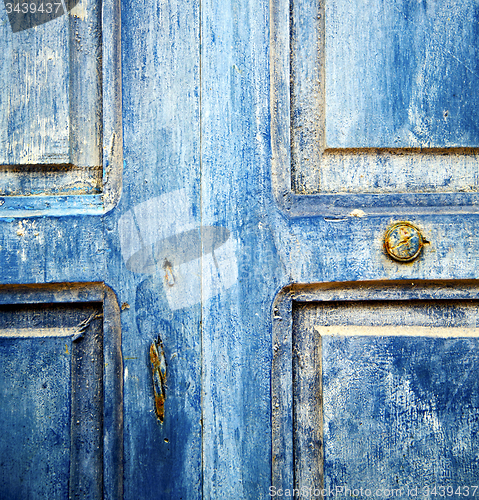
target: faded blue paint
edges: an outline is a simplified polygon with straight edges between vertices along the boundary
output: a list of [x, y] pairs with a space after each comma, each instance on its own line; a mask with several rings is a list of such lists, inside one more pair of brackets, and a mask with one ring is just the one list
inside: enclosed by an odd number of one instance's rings
[[[35, 197], [34, 201], [4, 197], [7, 218], [0, 221], [1, 283], [106, 282], [114, 291], [123, 307], [121, 314], [124, 392], [124, 498], [128, 500], [175, 499], [268, 499], [272, 465], [271, 420], [272, 305], [275, 295], [287, 284], [373, 280], [460, 279], [477, 278], [478, 242], [477, 193], [460, 191], [474, 182], [460, 182], [448, 192], [421, 193], [424, 185], [436, 187], [434, 178], [410, 193], [402, 194], [406, 181], [382, 196], [394, 175], [386, 176], [379, 158], [368, 159], [375, 176], [376, 193], [347, 190], [339, 197], [334, 189], [322, 197], [291, 194], [290, 95], [279, 75], [289, 81], [289, 5], [272, 2], [273, 28], [270, 44], [270, 4], [248, 0], [165, 2], [122, 1], [122, 62], [124, 175], [122, 197], [111, 212], [98, 216], [105, 207], [99, 197]], [[172, 301], [163, 261], [144, 274], [128, 265], [134, 245], [125, 247], [124, 221], [142, 203], [150, 203], [152, 212], [137, 223], [148, 237], [146, 254], [160, 255], [163, 248], [152, 246], [176, 233], [153, 239], [167, 221], [179, 227], [191, 222], [193, 228], [217, 226], [229, 231], [231, 259], [214, 262], [212, 252], [201, 253], [186, 270], [175, 270], [192, 286], [184, 288], [184, 302]], [[382, 238], [388, 225], [396, 220], [399, 213], [419, 227], [430, 244], [412, 264], [394, 263], [384, 255]], [[157, 422], [148, 349], [159, 334], [163, 342], [168, 370], [164, 423]], [[179, 213], [174, 201], [162, 205], [160, 201], [183, 189], [191, 214]], [[477, 135], [476, 128], [462, 117], [459, 125]], [[466, 171], [477, 171], [477, 158], [472, 154]], [[346, 179], [353, 176], [340, 160], [338, 169]], [[111, 90], [106, 93], [110, 103], [119, 102], [119, 94]], [[110, 209], [116, 202], [113, 187], [107, 194]], [[348, 215], [359, 207], [367, 213], [363, 218]], [[288, 46], [285, 52], [276, 52], [278, 38]], [[367, 136], [354, 137], [356, 145], [370, 141]], [[432, 139], [439, 143], [439, 129], [432, 130]], [[284, 152], [285, 162], [278, 162], [278, 151]], [[215, 286], [224, 279], [232, 286]], [[390, 78], [404, 78], [396, 70]], [[305, 116], [295, 109], [292, 116]], [[455, 173], [453, 160], [448, 169]]]
[[71, 339], [58, 338], [42, 339], [40, 349], [38, 339], [0, 339], [1, 372], [0, 383], [2, 389], [0, 399], [0, 425], [4, 433], [8, 431], [8, 439], [3, 438], [0, 442], [0, 476], [1, 494], [3, 498], [40, 498], [63, 499], [68, 497], [69, 490], [71, 402], [71, 386], [70, 382], [71, 364]]
[[479, 67], [477, 5], [475, 0], [419, 1], [402, 0], [398, 1], [366, 0], [353, 4], [346, 0], [326, 1], [326, 143], [329, 148], [477, 147], [479, 143], [479, 127], [477, 115]]
[[[475, 374], [479, 361], [479, 339], [451, 339], [384, 337], [377, 338], [324, 336], [322, 344], [323, 350], [324, 459], [325, 487], [346, 486], [374, 491], [397, 488], [404, 490], [400, 498], [408, 497], [407, 491], [417, 487], [421, 498], [434, 498], [426, 493], [426, 487], [443, 486], [463, 487], [475, 485], [479, 474], [479, 427], [477, 416], [479, 411], [478, 380]], [[348, 498], [344, 493], [337, 498]]]

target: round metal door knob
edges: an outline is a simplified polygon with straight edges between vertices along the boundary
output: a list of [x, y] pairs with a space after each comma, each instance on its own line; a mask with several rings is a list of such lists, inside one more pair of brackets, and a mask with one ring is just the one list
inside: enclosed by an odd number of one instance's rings
[[385, 235], [384, 244], [385, 249], [388, 255], [394, 259], [401, 262], [408, 262], [413, 260], [418, 257], [421, 252], [425, 241], [419, 229], [409, 222], [399, 222], [390, 226], [387, 230]]

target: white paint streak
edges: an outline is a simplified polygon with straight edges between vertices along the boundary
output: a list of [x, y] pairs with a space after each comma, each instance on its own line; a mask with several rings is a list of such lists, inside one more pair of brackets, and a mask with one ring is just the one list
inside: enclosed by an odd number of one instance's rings
[[452, 338], [464, 338], [479, 337], [479, 328], [464, 328], [460, 327], [456, 328], [442, 327], [411, 326], [397, 325], [378, 326], [350, 325], [324, 326], [315, 324], [314, 328], [321, 336], [375, 336], [379, 337], [392, 336], [419, 337]]
[[81, 333], [80, 328], [76, 327], [62, 328], [18, 328], [0, 329], [0, 338], [25, 338], [62, 337], [69, 337]]
[[366, 213], [362, 210], [358, 209], [354, 209], [349, 215], [349, 216], [354, 217], [362, 217], [366, 216]]
[[74, 16], [79, 19], [83, 21], [85, 21], [88, 17], [88, 11], [86, 7], [86, 2], [82, 1], [81, 1], [73, 7], [70, 11], [70, 15]]

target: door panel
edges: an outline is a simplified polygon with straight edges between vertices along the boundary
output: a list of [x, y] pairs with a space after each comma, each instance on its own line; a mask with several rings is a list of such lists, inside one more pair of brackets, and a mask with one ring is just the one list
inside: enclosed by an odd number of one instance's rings
[[[72, 164], [78, 167], [102, 167], [100, 145], [102, 141], [101, 114], [101, 65], [100, 14], [98, 2], [81, 2], [78, 9], [49, 22], [17, 33], [12, 32], [10, 24], [3, 22], [1, 35], [3, 58], [2, 102], [9, 103], [9, 112], [2, 114], [2, 130], [3, 136], [0, 163], [4, 165], [51, 165]], [[62, 4], [58, 2], [50, 7], [63, 12]], [[88, 19], [83, 15], [80, 7], [88, 12]], [[76, 39], [71, 32], [77, 32]]]
[[[2, 113], [1, 129], [2, 133], [2, 147], [0, 161], [2, 165], [37, 163], [55, 164], [70, 163], [69, 146], [69, 54], [71, 47], [68, 37], [68, 17], [64, 16], [41, 30], [25, 31], [21, 34], [13, 33], [4, 10], [1, 36], [2, 44], [2, 82], [1, 103], [9, 103], [10, 113]], [[38, 128], [41, 123], [44, 133], [40, 134]]]
[[0, 425], [2, 429], [0, 477], [0, 491], [5, 498], [17, 499], [28, 498], [120, 498], [122, 487], [122, 456], [121, 433], [122, 391], [117, 376], [121, 374], [120, 340], [119, 332], [114, 326], [118, 315], [111, 292], [99, 284], [82, 287], [71, 285], [65, 287], [2, 287], [0, 291], [0, 322], [1, 384]]
[[[475, 195], [459, 198], [451, 196], [438, 199], [423, 193], [477, 193], [476, 116], [473, 110], [477, 100], [476, 51], [477, 12], [473, 2], [394, 2], [387, 6], [380, 2], [311, 2], [307, 0], [275, 1], [272, 12], [273, 152], [279, 202], [284, 203], [281, 193], [285, 188], [299, 194], [316, 194], [317, 212], [332, 211], [330, 199], [335, 201], [336, 212], [344, 213], [340, 207], [360, 208], [369, 213], [377, 211], [378, 206], [398, 207], [406, 205], [413, 211], [420, 207], [438, 205], [474, 205]], [[375, 194], [364, 198], [353, 196], [360, 193]]]
[[[423, 496], [427, 496], [428, 489], [448, 487], [465, 494], [469, 487], [476, 485], [479, 467], [477, 460], [479, 448], [477, 440], [479, 403], [477, 379], [473, 375], [479, 363], [478, 338], [390, 337], [387, 332], [364, 338], [352, 328], [351, 337], [328, 335], [322, 336], [323, 411], [324, 483], [325, 488], [347, 485], [375, 491], [399, 489], [405, 494], [417, 487]], [[340, 497], [348, 497], [344, 491]]]
[[43, 214], [101, 213], [112, 208], [119, 198], [121, 185], [121, 139], [119, 41], [119, 3], [114, 1], [102, 3], [94, 0], [68, 3], [68, 13], [61, 2], [5, 2], [0, 30], [0, 48], [2, 52], [0, 87], [0, 101], [2, 108], [0, 120], [0, 217], [22, 216], [37, 216]]
[[424, 148], [477, 147], [479, 143], [479, 129], [475, 117], [478, 98], [477, 77], [478, 67], [477, 28], [477, 4], [473, 0], [465, 1], [423, 2], [395, 1], [386, 3], [374, 0], [351, 3], [344, 0], [329, 0], [325, 8], [325, 100], [327, 104], [325, 120], [325, 143], [327, 148]]
[[[276, 321], [276, 357], [272, 374], [278, 378], [273, 387], [274, 423], [292, 428], [290, 447], [285, 447], [280, 434], [273, 433], [276, 459], [273, 476], [274, 491], [294, 488], [282, 480], [291, 461], [298, 498], [310, 498], [313, 491], [340, 498], [351, 496], [347, 489], [361, 491], [363, 496], [393, 496], [404, 497], [418, 495], [428, 498], [441, 488], [449, 488], [449, 495], [459, 497], [475, 485], [477, 477], [477, 419], [478, 407], [476, 369], [479, 361], [477, 319], [477, 283], [440, 283], [418, 281], [413, 284], [406, 282], [375, 284], [371, 283], [310, 287], [308, 291], [294, 289], [277, 302], [277, 314], [292, 320], [292, 331]], [[292, 402], [280, 391], [291, 391]], [[293, 370], [288, 373], [282, 367], [291, 364]]]
[[3, 431], [1, 446], [0, 487], [3, 496], [14, 499], [39, 497], [56, 499], [67, 498], [69, 493], [70, 444], [71, 360], [66, 351], [71, 352], [71, 339], [57, 338], [43, 339], [0, 339], [0, 346], [2, 370], [1, 379], [2, 390], [0, 423]]

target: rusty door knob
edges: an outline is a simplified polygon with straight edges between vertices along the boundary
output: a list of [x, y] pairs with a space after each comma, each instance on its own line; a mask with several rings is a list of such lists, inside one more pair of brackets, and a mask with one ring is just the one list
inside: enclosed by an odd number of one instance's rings
[[424, 245], [425, 241], [419, 229], [411, 223], [404, 221], [398, 222], [390, 226], [385, 233], [384, 244], [385, 250], [389, 256], [398, 261], [403, 262], [408, 262], [413, 260], [419, 256]]

